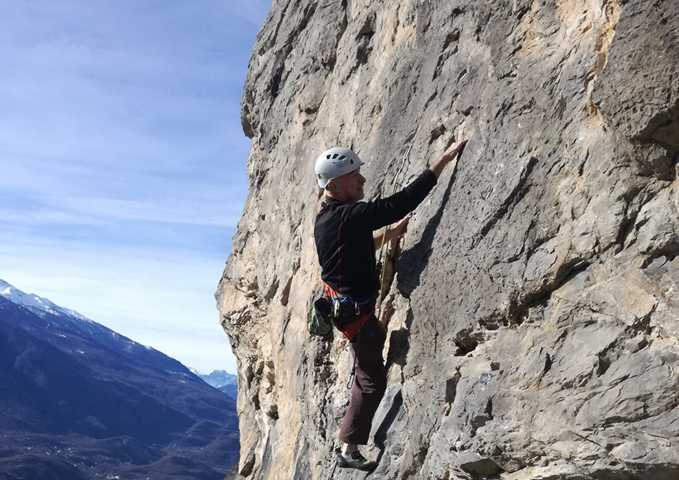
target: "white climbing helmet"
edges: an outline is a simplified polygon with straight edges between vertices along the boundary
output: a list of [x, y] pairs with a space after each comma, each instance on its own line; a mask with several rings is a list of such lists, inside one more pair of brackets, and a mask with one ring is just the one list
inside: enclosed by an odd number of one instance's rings
[[326, 151], [319, 156], [315, 165], [315, 170], [318, 183], [321, 188], [325, 188], [329, 181], [351, 172], [361, 167], [363, 163], [355, 152], [349, 149], [341, 147], [335, 147]]

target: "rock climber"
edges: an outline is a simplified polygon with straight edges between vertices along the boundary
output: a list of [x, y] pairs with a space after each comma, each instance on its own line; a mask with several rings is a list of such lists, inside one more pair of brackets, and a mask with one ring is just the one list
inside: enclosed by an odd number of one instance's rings
[[354, 381], [349, 405], [342, 422], [339, 434], [343, 447], [337, 458], [338, 467], [370, 471], [377, 467], [377, 463], [366, 459], [359, 451], [359, 445], [367, 445], [373, 418], [386, 389], [386, 374], [382, 353], [387, 334], [375, 315], [375, 305], [380, 286], [376, 264], [375, 251], [380, 249], [382, 235], [373, 232], [394, 223], [386, 231], [385, 243], [406, 233], [409, 219], [407, 215], [417, 207], [434, 187], [445, 166], [455, 158], [468, 140], [464, 139], [454, 143], [420, 175], [404, 189], [387, 198], [362, 203], [366, 180], [359, 171], [363, 163], [357, 154], [350, 149], [339, 147], [331, 148], [319, 156], [314, 166], [319, 186], [325, 189], [326, 197], [315, 220], [314, 236], [324, 284], [324, 295], [336, 304], [334, 324], [349, 341], [354, 360]]

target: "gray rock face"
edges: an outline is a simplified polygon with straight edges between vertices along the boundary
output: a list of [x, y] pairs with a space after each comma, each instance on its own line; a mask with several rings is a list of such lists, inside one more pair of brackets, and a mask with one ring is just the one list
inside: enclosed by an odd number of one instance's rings
[[380, 318], [390, 332], [384, 353], [389, 369], [389, 388], [373, 426], [375, 443], [364, 452], [381, 461], [375, 479], [631, 480], [675, 480], [679, 478], [679, 282], [679, 32], [679, 2], [668, 0], [527, 0], [465, 1], [275, 0], [253, 52], [242, 105], [242, 128], [253, 141], [248, 166], [250, 193], [217, 294], [223, 324], [238, 360], [241, 448], [240, 477], [259, 479], [350, 479], [357, 473], [334, 470], [335, 437], [350, 395], [346, 384], [352, 361], [340, 334], [326, 340], [308, 336], [305, 318], [320, 281], [312, 231], [321, 196], [312, 173], [316, 157], [330, 145], [352, 146], [365, 162], [368, 197], [386, 196], [413, 178], [455, 138], [472, 136], [455, 169], [448, 167], [435, 190], [417, 210], [407, 234], [386, 262], [394, 266]]

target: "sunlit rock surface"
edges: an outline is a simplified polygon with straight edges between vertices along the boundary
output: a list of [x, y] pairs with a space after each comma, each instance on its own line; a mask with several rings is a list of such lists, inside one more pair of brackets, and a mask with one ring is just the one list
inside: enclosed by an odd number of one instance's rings
[[389, 389], [373, 426], [376, 441], [364, 452], [381, 461], [373, 479], [545, 479], [670, 480], [679, 478], [679, 299], [679, 186], [676, 169], [679, 147], [679, 3], [670, 0], [468, 1], [275, 0], [253, 52], [242, 104], [243, 130], [253, 139], [248, 165], [250, 192], [217, 295], [223, 325], [238, 358], [241, 445], [240, 476], [255, 479], [357, 479], [356, 473], [334, 469], [336, 434], [350, 394], [346, 387], [351, 361], [340, 334], [326, 340], [308, 336], [305, 317], [320, 283], [312, 230], [321, 195], [313, 176], [314, 159], [330, 145], [352, 146], [365, 162], [368, 197], [385, 196], [415, 177], [453, 138], [472, 137], [455, 170], [448, 167], [432, 194], [418, 209], [395, 256], [395, 275], [388, 279], [381, 320], [388, 328]]

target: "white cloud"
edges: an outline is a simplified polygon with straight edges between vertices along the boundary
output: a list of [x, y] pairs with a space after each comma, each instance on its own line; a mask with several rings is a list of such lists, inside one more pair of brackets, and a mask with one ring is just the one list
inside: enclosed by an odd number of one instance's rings
[[[172, 355], [188, 365], [204, 370], [222, 368], [227, 337], [221, 330], [213, 297], [248, 190], [245, 167], [250, 142], [241, 132], [239, 106], [247, 64], [257, 31], [269, 8], [270, 0], [224, 0], [216, 2], [138, 1], [95, 2], [80, 0], [15, 2], [0, 0], [0, 181], [0, 228], [4, 232], [0, 252], [0, 276], [20, 289], [41, 295], [64, 307], [71, 308], [128, 336]], [[230, 356], [227, 370], [234, 371], [234, 359]]]

